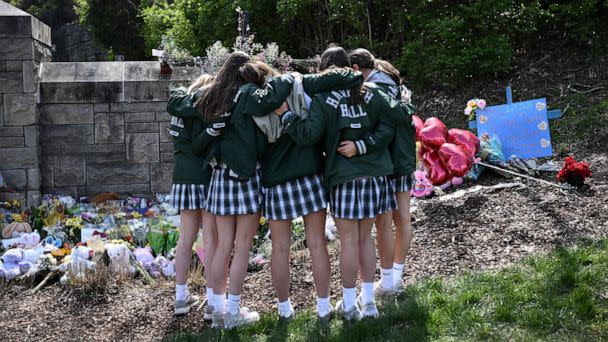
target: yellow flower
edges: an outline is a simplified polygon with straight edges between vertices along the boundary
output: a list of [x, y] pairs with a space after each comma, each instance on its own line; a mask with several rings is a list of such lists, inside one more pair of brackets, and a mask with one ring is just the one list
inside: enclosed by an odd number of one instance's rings
[[474, 110], [477, 106], [476, 102], [474, 100], [470, 100], [467, 102], [467, 106], [470, 107], [474, 108]]
[[12, 214], [11, 216], [14, 222], [24, 222], [23, 218], [21, 214]]
[[134, 211], [133, 213], [132, 211], [132, 215], [134, 219], [138, 219], [142, 217], [142, 215], [138, 212]]
[[265, 225], [267, 223], [267, 219], [265, 217], [261, 217], [259, 223], [261, 225]]

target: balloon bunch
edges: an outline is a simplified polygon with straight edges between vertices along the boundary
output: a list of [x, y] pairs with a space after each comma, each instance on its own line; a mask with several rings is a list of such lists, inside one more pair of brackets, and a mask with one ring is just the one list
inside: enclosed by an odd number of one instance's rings
[[442, 121], [436, 117], [432, 117], [423, 122], [419, 117], [414, 115], [413, 120], [416, 131], [416, 139], [421, 143], [421, 147], [419, 151], [419, 157], [428, 173], [429, 179], [433, 185], [440, 186], [452, 181], [455, 183], [461, 183], [458, 178], [464, 177], [469, 172], [473, 166], [476, 154], [479, 150], [480, 144], [479, 139], [472, 133], [466, 130], [458, 129], [448, 129]]

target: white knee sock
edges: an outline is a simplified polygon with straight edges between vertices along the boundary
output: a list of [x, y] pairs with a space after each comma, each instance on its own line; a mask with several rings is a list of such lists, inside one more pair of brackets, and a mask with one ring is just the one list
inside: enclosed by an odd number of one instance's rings
[[394, 263], [393, 266], [393, 272], [394, 282], [396, 285], [403, 281], [402, 279], [404, 268], [404, 264]]
[[236, 295], [228, 294], [227, 307], [227, 312], [231, 314], [235, 314], [239, 313], [240, 309], [240, 295]]
[[287, 300], [282, 302], [280, 300], [278, 303], [278, 310], [280, 315], [286, 315], [293, 311], [293, 308], [289, 298]]
[[175, 289], [176, 287], [176, 301], [181, 301], [186, 300], [186, 299], [188, 295], [188, 288], [186, 284], [176, 284]]
[[387, 269], [381, 269], [381, 284], [382, 288], [386, 289], [390, 289], [393, 288], [395, 282], [394, 281], [394, 275], [393, 277], [394, 272], [393, 268], [389, 268]]
[[207, 287], [206, 290], [207, 306], [209, 306], [213, 307], [213, 289], [209, 287]]
[[356, 305], [356, 288], [344, 288], [343, 286], [343, 309], [346, 311], [350, 310], [352, 307]]
[[362, 304], [370, 303], [374, 300], [373, 291], [374, 283], [372, 282], [362, 282], [361, 295], [361, 300]]
[[319, 316], [323, 317], [330, 313], [331, 312], [331, 308], [330, 299], [329, 297], [321, 298], [323, 297], [317, 297], [317, 312]]
[[213, 294], [212, 299], [213, 297], [213, 303], [214, 311], [215, 311], [222, 314], [226, 313], [226, 299], [225, 294]]

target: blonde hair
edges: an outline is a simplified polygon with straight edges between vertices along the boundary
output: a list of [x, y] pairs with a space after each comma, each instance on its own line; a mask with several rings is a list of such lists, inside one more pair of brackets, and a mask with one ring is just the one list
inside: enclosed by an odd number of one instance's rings
[[214, 78], [214, 76], [207, 74], [202, 74], [201, 76], [188, 87], [188, 93], [191, 93], [201, 88], [209, 85], [213, 82]]

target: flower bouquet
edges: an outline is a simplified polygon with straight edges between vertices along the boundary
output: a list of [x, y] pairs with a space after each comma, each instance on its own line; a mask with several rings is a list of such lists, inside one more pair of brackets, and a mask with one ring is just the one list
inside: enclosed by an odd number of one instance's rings
[[472, 121], [475, 117], [475, 113], [477, 109], [484, 109], [486, 106], [486, 102], [484, 99], [480, 99], [474, 98], [476, 99], [472, 99], [467, 102], [467, 106], [464, 111], [464, 114], [467, 115], [469, 121]]
[[592, 173], [587, 162], [577, 162], [572, 156], [568, 156], [565, 160], [565, 164], [563, 168], [558, 172], [557, 176], [557, 180], [562, 183], [567, 183], [573, 186], [580, 186], [584, 185], [585, 179], [591, 177]]

